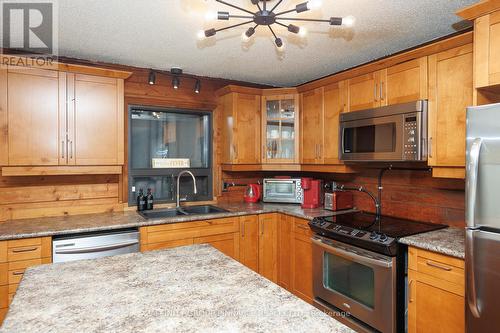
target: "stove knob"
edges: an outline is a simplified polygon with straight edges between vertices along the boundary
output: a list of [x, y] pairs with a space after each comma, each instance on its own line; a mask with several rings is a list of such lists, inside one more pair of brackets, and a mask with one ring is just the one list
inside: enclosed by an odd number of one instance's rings
[[379, 236], [376, 232], [372, 232], [370, 235], [370, 239], [373, 240], [375, 240], [379, 238]]
[[388, 238], [386, 234], [381, 234], [379, 240], [381, 242], [385, 242]]

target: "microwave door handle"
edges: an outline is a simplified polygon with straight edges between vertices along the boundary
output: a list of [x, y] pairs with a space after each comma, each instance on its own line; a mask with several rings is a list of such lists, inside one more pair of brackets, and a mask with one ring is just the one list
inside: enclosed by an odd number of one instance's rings
[[469, 153], [469, 160], [467, 164], [466, 191], [466, 221], [467, 227], [475, 227], [475, 212], [477, 193], [477, 189], [478, 173], [480, 153], [482, 144], [482, 138], [475, 138], [471, 146]]
[[369, 265], [381, 267], [388, 268], [392, 267], [392, 262], [388, 261], [380, 260], [363, 256], [359, 254], [347, 251], [333, 245], [328, 245], [323, 242], [319, 239], [315, 238], [311, 238], [312, 242], [317, 245], [329, 252], [351, 260]]

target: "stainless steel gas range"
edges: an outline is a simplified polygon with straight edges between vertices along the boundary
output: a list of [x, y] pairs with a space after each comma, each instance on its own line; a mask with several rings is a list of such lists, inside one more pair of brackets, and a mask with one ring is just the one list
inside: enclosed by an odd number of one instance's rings
[[406, 287], [405, 278], [407, 273], [406, 248], [398, 244], [398, 238], [444, 228], [444, 225], [425, 223], [359, 212], [355, 212], [328, 217], [316, 218], [309, 223], [315, 234], [312, 239], [313, 245], [313, 287], [316, 305], [327, 310], [348, 315], [339, 317], [341, 321], [361, 332], [380, 332], [389, 333], [405, 331]]

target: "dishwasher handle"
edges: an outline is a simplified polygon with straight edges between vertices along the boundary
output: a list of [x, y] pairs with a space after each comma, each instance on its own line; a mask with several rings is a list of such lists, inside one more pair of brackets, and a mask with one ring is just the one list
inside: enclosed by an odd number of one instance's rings
[[55, 250], [55, 254], [80, 254], [106, 251], [113, 250], [138, 244], [139, 242], [138, 240], [135, 240], [131, 241], [119, 243], [116, 243], [103, 246], [89, 247], [78, 248], [59, 250]]

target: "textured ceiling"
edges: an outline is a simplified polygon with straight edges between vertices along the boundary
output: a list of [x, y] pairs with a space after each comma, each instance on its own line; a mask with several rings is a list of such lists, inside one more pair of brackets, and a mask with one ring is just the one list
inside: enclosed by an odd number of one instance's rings
[[[279, 35], [284, 37], [286, 51], [280, 54], [276, 51], [270, 31], [261, 26], [249, 45], [242, 45], [240, 35], [247, 28], [243, 27], [218, 33], [216, 37], [205, 41], [197, 41], [196, 34], [202, 28], [227, 26], [227, 20], [207, 24], [204, 20], [204, 13], [208, 10], [228, 10], [234, 14], [238, 12], [212, 0], [59, 0], [59, 55], [165, 70], [175, 66], [183, 68], [186, 73], [282, 86], [293, 86], [414, 46], [454, 32], [454, 26], [460, 19], [453, 14], [456, 10], [476, 1], [467, 0], [323, 0], [323, 7], [319, 10], [298, 14], [288, 14], [304, 17], [328, 18], [332, 16], [354, 15], [357, 20], [354, 29], [332, 28], [327, 24], [310, 23], [304, 24], [309, 32], [305, 39], [290, 35], [283, 27], [276, 28]], [[285, 10], [305, 0], [284, 0], [279, 8]], [[249, 8], [253, 8], [250, 0], [225, 0]], [[270, 0], [273, 5], [278, 0]]]

